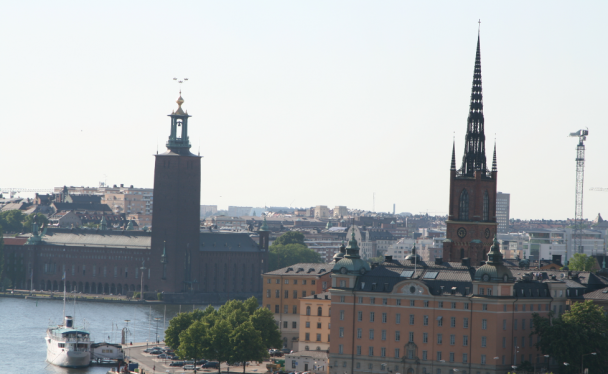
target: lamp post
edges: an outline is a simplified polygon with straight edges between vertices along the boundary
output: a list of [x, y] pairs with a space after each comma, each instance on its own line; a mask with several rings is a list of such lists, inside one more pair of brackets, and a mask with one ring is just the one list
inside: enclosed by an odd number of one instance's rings
[[513, 368], [516, 373], [517, 371], [517, 365], [512, 365], [512, 369]]
[[123, 320], [125, 321], [127, 325], [126, 326], [126, 332], [125, 330], [126, 339], [125, 343], [127, 344], [129, 348], [128, 349], [128, 357], [130, 357], [130, 348], [128, 336], [129, 331], [128, 326], [128, 322], [129, 324], [130, 320]]
[[144, 260], [142, 260], [142, 266], [140, 267], [141, 271], [140, 273], [141, 277], [140, 296], [140, 301], [142, 301], [144, 300], [144, 296], [143, 295], [144, 291], [143, 286], [144, 272], [146, 269], [146, 267], [144, 265]]
[[160, 319], [161, 318], [158, 317], [154, 318], [156, 322], [156, 337], [155, 341], [157, 345], [159, 343], [158, 338], [158, 323]]
[[543, 356], [546, 358], [547, 362], [547, 373], [549, 373], [550, 367], [549, 369], [550, 361], [550, 355], [546, 354]]
[[598, 353], [594, 352], [591, 352], [593, 353], [584, 354], [582, 355], [581, 370], [581, 374], [585, 373], [584, 372], [584, 356], [589, 355], [594, 355], [594, 356]]

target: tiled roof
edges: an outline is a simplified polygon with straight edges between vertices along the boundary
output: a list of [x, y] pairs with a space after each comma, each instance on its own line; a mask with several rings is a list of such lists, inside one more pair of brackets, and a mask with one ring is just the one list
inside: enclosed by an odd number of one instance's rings
[[112, 212], [111, 208], [106, 204], [92, 203], [52, 203], [58, 211], [80, 210], [93, 211], [107, 211]]
[[45, 245], [72, 246], [109, 247], [116, 247], [132, 249], [141, 249], [150, 248], [151, 244], [151, 237], [149, 233], [134, 231], [111, 231], [107, 230], [103, 231], [91, 230], [75, 230], [73, 233], [68, 230], [53, 229], [48, 231], [46, 235], [41, 238]]
[[583, 295], [584, 300], [608, 300], [608, 287], [606, 288], [600, 289]]
[[303, 299], [324, 299], [331, 300], [331, 293], [329, 292], [321, 292], [323, 293], [308, 296], [306, 297], [301, 298]]
[[259, 245], [246, 233], [234, 233], [212, 232], [205, 231], [200, 233], [200, 251], [211, 252], [215, 251], [226, 252], [259, 252]]
[[301, 276], [317, 276], [326, 274], [331, 272], [333, 266], [328, 264], [322, 263], [299, 263], [293, 265], [265, 273], [265, 275], [278, 275]]

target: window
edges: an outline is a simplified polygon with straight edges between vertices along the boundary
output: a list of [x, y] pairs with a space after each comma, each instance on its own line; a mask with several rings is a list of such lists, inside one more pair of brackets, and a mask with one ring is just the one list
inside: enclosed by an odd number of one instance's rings
[[449, 362], [453, 362], [455, 361], [454, 357], [455, 359], [454, 355], [455, 356], [453, 352], [450, 352], [449, 357]]
[[397, 313], [396, 316], [396, 324], [400, 324], [400, 318], [401, 320], [400, 316], [401, 317], [400, 313]]
[[374, 329], [370, 329], [369, 332], [369, 339], [372, 340], [374, 339]]
[[302, 291], [302, 297], [306, 297], [307, 294], [306, 291]]
[[297, 295], [298, 291], [294, 290], [293, 293], [293, 298], [296, 299], [297, 299]]
[[289, 280], [287, 279], [285, 279], [284, 282], [285, 284], [289, 284]]
[[268, 285], [269, 284], [271, 283], [271, 279], [269, 277], [267, 280]]
[[464, 328], [468, 328], [469, 326], [469, 320], [468, 318], [464, 318], [463, 321], [463, 326]]
[[322, 307], [318, 307], [317, 312], [317, 316], [322, 316]]
[[375, 297], [370, 297], [370, 304], [375, 304]]
[[437, 344], [442, 344], [442, 334], [437, 334]]
[[396, 358], [400, 358], [400, 349], [398, 348], [396, 348], [394, 352], [395, 352], [395, 353], [394, 357]]
[[479, 295], [484, 295], [484, 288], [481, 288], [480, 286], [479, 291]]
[[460, 196], [459, 207], [459, 220], [462, 221], [468, 221], [469, 217], [469, 203], [468, 194], [466, 190], [467, 189], [463, 189]]
[[370, 322], [374, 322], [375, 318], [375, 312], [370, 312]]
[[271, 305], [269, 304], [267, 304], [266, 307], [268, 310], [271, 310]]
[[327, 289], [327, 283], [325, 280], [322, 284], [322, 286], [323, 290]]
[[513, 329], [516, 330], [518, 329], [518, 320], [516, 319], [514, 319], [513, 325]]
[[486, 319], [482, 319], [482, 329], [485, 330], [487, 329], [487, 321]]
[[506, 348], [506, 337], [503, 337], [502, 342], [502, 348]]
[[363, 303], [363, 297], [359, 297], [358, 299], [358, 303], [361, 304]]
[[401, 299], [396, 299], [396, 305], [399, 306], [401, 305]]
[[487, 294], [488, 296], [492, 296], [492, 288], [488, 288], [487, 290]]
[[297, 306], [294, 305], [292, 309], [292, 313], [295, 314], [297, 314]]
[[506, 330], [507, 328], [507, 320], [505, 319], [503, 319], [503, 330]]
[[302, 280], [302, 285], [306, 285], [307, 281], [308, 280]]
[[423, 333], [423, 343], [428, 343], [428, 333]]
[[339, 354], [343, 354], [343, 346], [341, 343], [339, 346]]
[[423, 361], [427, 361], [428, 357], [428, 353], [425, 349], [423, 352], [422, 350], [422, 359]]
[[410, 300], [410, 306], [413, 307], [415, 306], [415, 300]]
[[429, 307], [429, 301], [424, 301], [424, 305], [425, 309], [427, 307]]
[[284, 297], [285, 299], [289, 298], [289, 292], [290, 291], [286, 290], [284, 292]]
[[295, 329], [297, 328], [297, 322], [293, 321], [295, 322], [292, 322], [292, 328]]
[[463, 338], [463, 346], [468, 346], [468, 335], [464, 335]]
[[310, 339], [310, 333], [305, 333], [305, 341], [309, 341]]
[[468, 363], [468, 356], [465, 352], [462, 356], [462, 361], [464, 364]]
[[306, 315], [309, 316], [311, 315], [311, 308], [312, 307], [308, 306], [306, 308]]
[[368, 354], [369, 356], [373, 356], [374, 354], [374, 347], [370, 346], [368, 349]]
[[451, 308], [454, 309], [456, 309], [456, 302], [452, 302], [451, 304]]
[[450, 345], [455, 345], [455, 335], [450, 335]]
[[293, 283], [295, 285], [297, 285], [298, 281], [299, 280], [294, 280]]
[[395, 341], [400, 341], [400, 331], [395, 331]]
[[440, 351], [439, 350], [436, 354], [437, 358], [437, 361], [440, 361], [442, 358], [442, 352]]
[[428, 315], [425, 315], [423, 318], [423, 325], [427, 326], [428, 325], [428, 321], [429, 321]]
[[310, 328], [310, 323], [308, 320], [305, 324], [306, 329], [307, 328]]
[[279, 309], [279, 305], [275, 305], [275, 313], [278, 313], [276, 314], [280, 313]]
[[382, 347], [381, 350], [381, 357], [386, 357], [386, 348]]
[[269, 298], [271, 297], [271, 290], [268, 289], [266, 293], [266, 297]]
[[341, 303], [345, 302], [345, 296], [340, 296], [340, 302], [343, 302]]
[[339, 316], [340, 314], [340, 320], [344, 320], [344, 310], [340, 310]]
[[346, 286], [346, 281], [344, 280], [340, 280], [340, 287], [345, 288]]
[[360, 338], [358, 339], [362, 338], [362, 330], [363, 329], [359, 328], [357, 330], [357, 338]]
[[339, 337], [344, 337], [344, 329], [345, 328], [341, 327], [339, 329]]
[[486, 364], [486, 355], [481, 355], [481, 364], [484, 365]]
[[358, 319], [358, 321], [362, 321], [362, 317], [363, 313], [362, 311], [358, 311], [357, 321]]
[[526, 304], [523, 304], [522, 307], [522, 311], [526, 311]]
[[383, 298], [382, 300], [382, 304], [385, 305], [389, 304], [388, 303], [388, 299], [387, 298]]
[[467, 310], [469, 309], [469, 303], [464, 303], [464, 309]]
[[409, 342], [414, 342], [414, 332], [409, 332]]
[[415, 319], [414, 315], [410, 315], [410, 325], [414, 325], [414, 317]]
[[456, 327], [456, 319], [455, 317], [451, 317], [450, 322], [450, 327]]
[[321, 341], [321, 334], [316, 334], [316, 341]]
[[289, 322], [285, 321], [283, 323], [283, 328], [287, 328], [288, 327], [288, 323]]
[[438, 316], [440, 317], [437, 317], [437, 324], [440, 328], [443, 324], [443, 320], [442, 316]]
[[381, 333], [381, 338], [382, 340], [386, 340], [386, 330], [382, 330]]
[[483, 221], [489, 221], [489, 199], [488, 192], [486, 191], [484, 191], [483, 202]]
[[524, 319], [522, 319], [521, 326], [522, 324], [521, 329], [524, 330], [525, 330], [526, 320]]
[[280, 290], [275, 290], [275, 298], [280, 298]]
[[356, 355], [360, 356], [361, 354], [361, 346], [356, 346]]
[[486, 347], [487, 343], [487, 338], [484, 336], [482, 336], [481, 345], [481, 347]]
[[487, 304], [482, 304], [482, 310], [487, 311]]
[[288, 307], [288, 305], [284, 305], [284, 312], [282, 313], [287, 314], [288, 314], [289, 305]]
[[530, 319], [530, 324], [529, 322], [530, 329], [531, 329], [535, 328], [533, 326], [533, 319]]
[[443, 308], [443, 301], [439, 301], [438, 304], [438, 308]]
[[386, 323], [387, 321], [387, 313], [382, 313], [382, 323]]

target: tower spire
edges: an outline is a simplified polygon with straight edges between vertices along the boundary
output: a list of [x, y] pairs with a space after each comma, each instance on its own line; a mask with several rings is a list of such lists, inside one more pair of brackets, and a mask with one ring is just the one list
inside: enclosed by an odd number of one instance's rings
[[492, 171], [495, 172], [497, 171], [497, 164], [496, 147], [496, 141], [494, 144], [493, 158]]
[[450, 170], [456, 170], [456, 166], [455, 151], [455, 140], [453, 140], [453, 147], [452, 154], [451, 165]]
[[483, 107], [482, 82], [480, 54], [480, 37], [478, 33], [477, 46], [473, 80], [471, 93], [469, 114], [467, 122], [467, 133], [465, 139], [465, 148], [462, 165], [462, 174], [466, 176], [472, 176], [478, 170], [482, 172], [486, 172], [485, 141]]

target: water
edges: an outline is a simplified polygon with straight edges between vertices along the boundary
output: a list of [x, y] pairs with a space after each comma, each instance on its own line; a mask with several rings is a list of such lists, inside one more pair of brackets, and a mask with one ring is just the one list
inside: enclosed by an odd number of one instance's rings
[[[105, 374], [109, 367], [93, 366], [82, 369], [70, 369], [57, 367], [46, 362], [46, 345], [44, 339], [49, 322], [56, 325], [63, 320], [63, 300], [39, 300], [4, 298], [0, 297], [0, 373], [19, 374], [23, 373], [48, 374]], [[156, 318], [161, 318], [158, 322], [158, 336], [161, 341], [164, 336], [163, 318], [165, 310], [165, 305], [132, 305], [78, 301], [74, 307], [73, 301], [66, 303], [66, 314], [74, 316], [76, 327], [82, 327], [86, 322], [86, 328], [91, 334], [91, 339], [95, 342], [106, 341], [119, 344], [121, 337], [120, 330], [128, 325], [124, 320], [129, 320], [129, 341], [154, 343], [156, 336]], [[169, 320], [181, 311], [193, 311], [193, 306], [166, 305], [166, 325], [170, 324]]]

